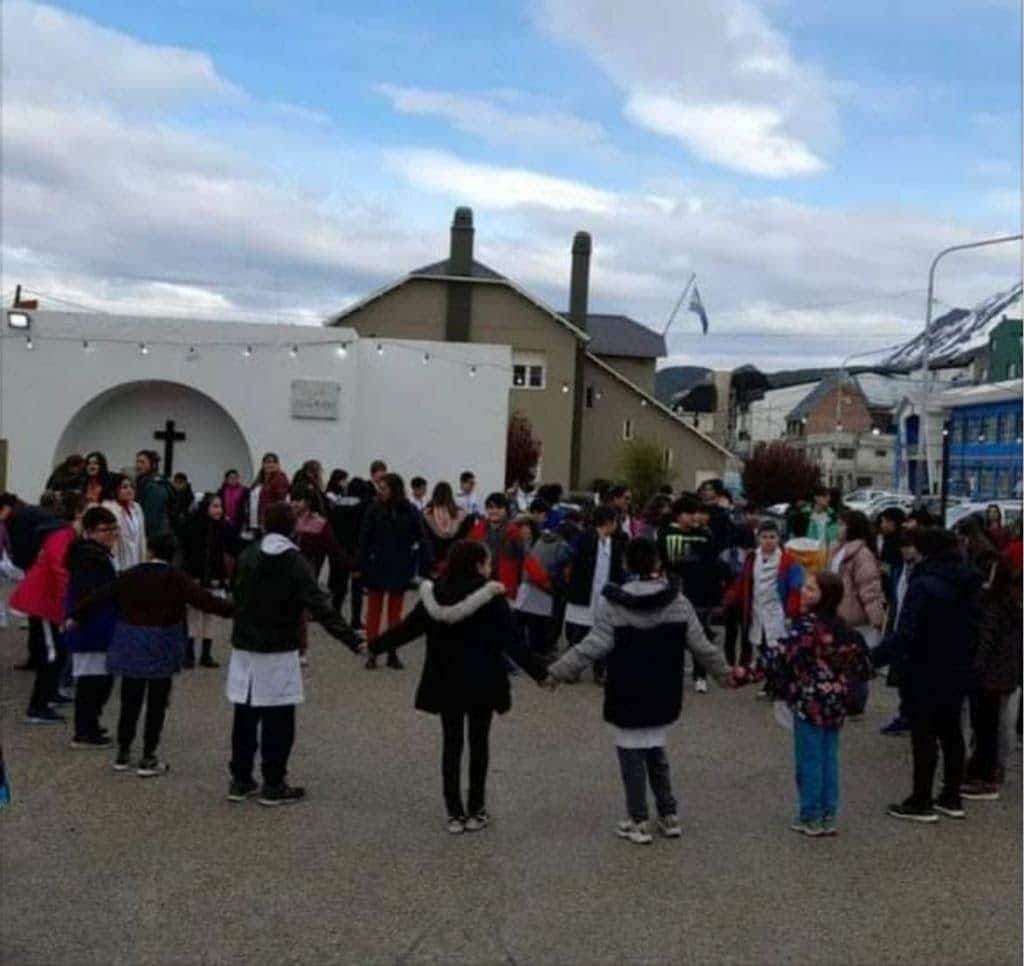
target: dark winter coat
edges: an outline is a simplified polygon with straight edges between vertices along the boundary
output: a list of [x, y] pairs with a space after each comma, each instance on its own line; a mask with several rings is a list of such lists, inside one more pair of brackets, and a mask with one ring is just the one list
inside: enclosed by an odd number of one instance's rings
[[145, 522], [145, 529], [147, 537], [170, 530], [173, 489], [166, 479], [154, 471], [139, 477], [136, 482], [136, 500], [142, 508]]
[[35, 505], [17, 504], [7, 520], [6, 525], [10, 546], [11, 559], [15, 566], [26, 572], [34, 561], [40, 550], [44, 541], [49, 534], [66, 526], [67, 522], [50, 510]]
[[683, 592], [693, 605], [700, 610], [716, 607], [721, 603], [724, 587], [724, 570], [714, 538], [710, 530], [700, 527], [685, 529], [674, 523], [670, 524], [659, 532], [657, 541], [660, 555], [666, 573], [676, 577], [681, 581]]
[[586, 666], [596, 660], [606, 660], [607, 675], [604, 693], [604, 719], [621, 728], [644, 728], [666, 726], [679, 718], [683, 701], [685, 649], [722, 684], [729, 679], [729, 668], [716, 646], [708, 641], [692, 604], [681, 594], [678, 580], [647, 579], [634, 581], [621, 585], [607, 584], [595, 616], [595, 624], [584, 639], [547, 669], [558, 680], [575, 680]]
[[420, 588], [421, 600], [401, 624], [377, 638], [371, 645], [372, 652], [377, 654], [399, 647], [426, 634], [426, 656], [415, 702], [416, 709], [430, 713], [464, 710], [490, 710], [504, 714], [511, 706], [510, 686], [505, 661], [506, 653], [538, 682], [547, 676], [547, 669], [523, 644], [515, 628], [503, 585], [480, 577], [464, 584], [424, 581]]
[[333, 609], [329, 598], [319, 587], [310, 565], [294, 546], [283, 553], [270, 554], [263, 552], [262, 542], [252, 545], [239, 557], [234, 588], [234, 598], [236, 607], [231, 646], [241, 650], [266, 653], [298, 650], [304, 610], [310, 619], [320, 623], [329, 634], [356, 651], [361, 639]]
[[237, 533], [227, 519], [212, 520], [204, 510], [198, 509], [189, 515], [182, 529], [181, 536], [183, 569], [203, 586], [209, 588], [223, 588], [228, 585], [231, 574], [231, 558], [237, 557], [241, 550], [241, 543]]
[[976, 687], [980, 689], [1009, 693], [1022, 685], [1022, 612], [1020, 599], [1013, 593], [994, 594], [986, 591], [981, 602], [981, 606], [977, 653], [974, 666]]
[[[571, 561], [568, 581], [567, 598], [568, 603], [589, 608], [592, 597], [594, 576], [597, 562], [600, 537], [596, 529], [587, 529], [571, 542]], [[622, 584], [626, 578], [625, 561], [625, 550], [628, 540], [617, 530], [611, 537], [611, 556], [609, 574], [609, 583]]]
[[[113, 584], [117, 576], [110, 552], [98, 542], [79, 537], [69, 546], [66, 559], [68, 574], [67, 612], [71, 613], [82, 600], [106, 586]], [[111, 599], [92, 609], [78, 622], [72, 622], [65, 634], [65, 642], [71, 652], [107, 652], [113, 637], [117, 616], [116, 603]]]
[[875, 667], [905, 660], [907, 669], [906, 694], [911, 707], [956, 706], [970, 688], [977, 647], [979, 616], [978, 597], [981, 580], [980, 575], [957, 554], [947, 557], [926, 559], [915, 565], [896, 627], [871, 654]]
[[396, 504], [374, 503], [369, 507], [360, 536], [358, 566], [363, 586], [370, 590], [387, 591], [405, 591], [417, 575], [428, 573], [431, 559], [430, 543], [426, 536], [419, 511], [407, 500]]

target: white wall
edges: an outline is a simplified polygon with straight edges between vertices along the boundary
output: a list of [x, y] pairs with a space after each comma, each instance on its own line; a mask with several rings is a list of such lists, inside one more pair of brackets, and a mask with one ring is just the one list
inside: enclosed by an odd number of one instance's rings
[[[504, 448], [511, 361], [507, 346], [415, 344], [383, 339], [384, 355], [347, 329], [111, 316], [39, 311], [30, 313], [33, 350], [26, 349], [26, 334], [4, 325], [0, 339], [0, 436], [9, 440], [8, 487], [34, 500], [61, 451], [57, 450], [70, 422], [95, 398], [121, 384], [154, 379], [200, 392], [215, 404], [212, 409], [193, 399], [181, 425], [221, 408], [234, 420], [256, 463], [265, 450], [276, 451], [289, 472], [311, 457], [364, 476], [371, 458], [380, 457], [399, 470], [435, 478], [473, 465], [483, 487], [500, 486], [504, 472]], [[290, 382], [297, 378], [341, 383], [338, 421], [292, 419]], [[175, 413], [161, 414], [158, 404], [171, 405], [171, 399], [155, 395], [136, 415], [117, 410], [124, 439], [108, 443], [118, 454], [144, 448], [163, 449], [152, 437], [152, 430]], [[201, 457], [215, 466], [181, 465], [201, 482], [241, 457], [231, 449]], [[340, 340], [350, 343], [344, 357], [335, 350]], [[229, 437], [222, 424], [212, 444]], [[82, 450], [93, 448], [80, 435], [75, 442]], [[479, 368], [474, 379], [464, 367], [472, 364]], [[422, 365], [424, 350], [434, 358], [430, 365]], [[141, 355], [142, 341], [150, 350]]]

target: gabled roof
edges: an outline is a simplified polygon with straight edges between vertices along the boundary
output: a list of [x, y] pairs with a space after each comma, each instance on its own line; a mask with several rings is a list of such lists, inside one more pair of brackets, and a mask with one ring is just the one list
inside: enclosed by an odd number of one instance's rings
[[[638, 358], [661, 358], [667, 354], [664, 337], [626, 315], [616, 314], [587, 313], [587, 331], [591, 338], [589, 350], [599, 355]], [[570, 312], [562, 312], [562, 317], [571, 320]]]
[[814, 407], [837, 383], [837, 375], [831, 374], [818, 382], [797, 404], [787, 415], [787, 422], [806, 418]]
[[[411, 276], [425, 277], [446, 278], [454, 277], [451, 267], [450, 259], [445, 259], [409, 272]], [[469, 277], [475, 279], [506, 280], [504, 276], [482, 263], [473, 259], [471, 266], [471, 273]]]
[[716, 449], [731, 459], [733, 455], [728, 449], [694, 427], [668, 407], [646, 392], [613, 367], [592, 352], [588, 350], [586, 354], [587, 361], [592, 362], [638, 396], [650, 406], [654, 407], [677, 423], [688, 432], [698, 437], [704, 442]]
[[441, 274], [442, 270], [450, 267], [447, 259], [410, 273], [403, 277], [380, 288], [344, 309], [328, 317], [323, 324], [327, 326], [341, 325], [344, 319], [409, 282], [424, 279], [443, 281], [456, 281], [498, 285], [511, 289], [567, 329], [577, 338], [586, 343], [590, 343], [590, 336], [580, 330], [561, 314], [512, 280], [500, 275], [485, 265], [473, 261], [473, 276], [457, 276]]
[[[917, 380], [903, 376], [894, 376], [871, 372], [847, 374], [846, 379], [860, 394], [869, 409], [880, 409], [891, 410], [905, 397], [914, 392], [914, 386], [920, 384]], [[840, 378], [840, 373], [833, 372], [820, 380], [787, 415], [787, 422], [807, 417], [816, 404], [836, 386]]]

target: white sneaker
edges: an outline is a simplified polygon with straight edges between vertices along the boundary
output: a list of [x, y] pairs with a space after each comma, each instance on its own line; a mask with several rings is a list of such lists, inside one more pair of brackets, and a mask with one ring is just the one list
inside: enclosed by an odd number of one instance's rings
[[465, 830], [465, 821], [460, 817], [449, 817], [446, 827], [448, 833], [453, 835], [458, 834], [462, 834]]
[[628, 840], [635, 844], [650, 844], [653, 840], [653, 836], [649, 833], [647, 822], [634, 822], [631, 820], [623, 820], [618, 823], [616, 829], [616, 834], [620, 837]]
[[467, 818], [465, 822], [465, 829], [468, 833], [482, 830], [488, 826], [489, 822], [489, 816], [484, 810]]
[[673, 814], [659, 818], [657, 824], [658, 831], [666, 838], [674, 838], [681, 837], [682, 830], [677, 816]]
[[694, 691], [699, 694], [704, 694], [708, 693], [708, 685], [706, 679], [697, 679], [694, 683]]

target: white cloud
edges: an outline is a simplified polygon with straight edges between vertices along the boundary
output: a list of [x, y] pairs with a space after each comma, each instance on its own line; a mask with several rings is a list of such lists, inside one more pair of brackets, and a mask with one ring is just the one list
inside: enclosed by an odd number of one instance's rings
[[825, 168], [825, 164], [800, 141], [780, 132], [784, 121], [781, 115], [774, 107], [736, 103], [686, 103], [674, 97], [653, 95], [638, 92], [629, 95], [625, 110], [631, 120], [657, 133], [677, 139], [705, 160], [766, 177], [782, 177], [817, 173]]
[[821, 153], [833, 143], [836, 126], [832, 86], [817, 67], [796, 61], [786, 40], [750, 0], [638, 0], [625, 6], [615, 0], [537, 0], [537, 18], [542, 27], [567, 44], [578, 46], [595, 59], [626, 96], [626, 114], [634, 123], [682, 142], [699, 157], [740, 172], [769, 177], [789, 177], [813, 174], [825, 168]]
[[468, 162], [445, 152], [422, 150], [390, 151], [386, 156], [390, 168], [415, 187], [495, 210], [513, 209], [525, 206], [537, 206], [557, 211], [600, 213], [609, 211], [615, 205], [615, 195], [579, 182], [538, 173], [527, 169], [511, 168]]
[[600, 125], [564, 112], [552, 110], [519, 92], [511, 91], [494, 92], [488, 97], [386, 84], [379, 84], [375, 89], [388, 98], [396, 111], [411, 115], [437, 117], [447, 121], [456, 129], [492, 142], [531, 146], [540, 145], [593, 145], [602, 142], [604, 133]]

